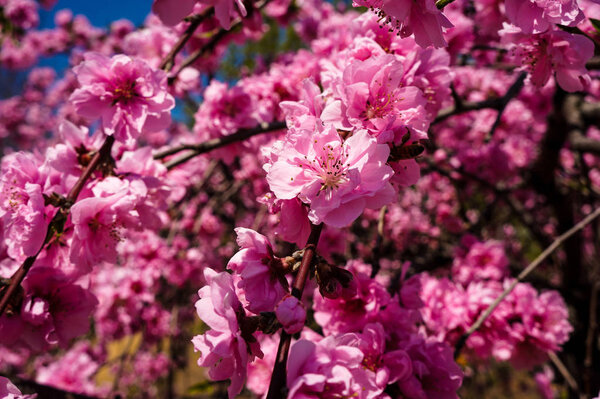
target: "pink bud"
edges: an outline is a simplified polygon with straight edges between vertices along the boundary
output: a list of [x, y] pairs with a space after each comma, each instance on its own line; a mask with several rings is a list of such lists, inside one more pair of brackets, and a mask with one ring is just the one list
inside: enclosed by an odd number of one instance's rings
[[295, 297], [287, 295], [279, 302], [275, 309], [275, 313], [278, 320], [283, 326], [284, 330], [289, 334], [294, 334], [302, 330], [306, 319], [306, 311], [303, 304]]

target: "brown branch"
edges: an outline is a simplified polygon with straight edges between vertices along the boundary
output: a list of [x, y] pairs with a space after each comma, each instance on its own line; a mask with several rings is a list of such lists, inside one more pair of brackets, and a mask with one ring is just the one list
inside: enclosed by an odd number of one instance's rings
[[555, 239], [552, 244], [548, 247], [521, 272], [517, 277], [502, 293], [480, 316], [474, 324], [461, 336], [456, 345], [455, 350], [455, 359], [458, 355], [465, 344], [470, 335], [479, 329], [499, 304], [509, 295], [519, 282], [525, 278], [558, 248], [562, 244], [589, 224], [600, 215], [600, 208], [597, 208], [595, 211], [586, 217], [570, 229]]
[[[169, 77], [168, 84], [172, 84], [180, 73], [184, 69], [206, 54], [213, 51], [216, 46], [223, 38], [242, 27], [243, 22], [243, 18], [238, 18], [231, 26], [229, 30], [226, 30], [222, 28], [216, 33], [212, 35], [207, 43], [189, 55], [182, 63], [172, 77]], [[262, 9], [266, 5], [268, 1], [266, 0], [254, 7], [252, 6], [248, 7], [248, 17], [254, 12]]]
[[68, 399], [95, 399], [98, 397], [67, 391], [51, 386], [40, 384], [34, 381], [17, 378], [12, 378], [13, 383], [19, 387], [26, 394], [33, 393], [37, 393], [39, 398]]
[[53, 238], [55, 232], [61, 231], [68, 215], [70, 208], [75, 202], [85, 184], [95, 170], [110, 157], [110, 153], [114, 142], [114, 137], [108, 135], [104, 143], [98, 152], [96, 152], [90, 162], [68, 194], [64, 205], [57, 212], [52, 219], [48, 226], [45, 241], [34, 255], [28, 257], [11, 278], [9, 285], [3, 293], [0, 303], [0, 317], [4, 313], [14, 295], [15, 294], [40, 253], [48, 242]]
[[496, 98], [487, 99], [479, 102], [465, 101], [460, 100], [457, 102], [458, 97], [455, 97], [455, 105], [440, 111], [434, 120], [430, 125], [434, 125], [441, 122], [450, 117], [471, 111], [486, 109], [494, 109], [500, 112], [494, 125], [498, 124], [502, 113], [508, 103], [518, 95], [523, 85], [526, 75], [523, 71], [508, 89], [504, 96]]
[[208, 17], [213, 14], [215, 8], [211, 7], [202, 13], [191, 16], [185, 19], [190, 23], [184, 33], [163, 60], [158, 68], [165, 70], [166, 72], [170, 72], [174, 65], [176, 55], [182, 50], [185, 45], [193, 35], [195, 31], [202, 22]]
[[569, 140], [570, 148], [575, 151], [582, 152], [587, 152], [596, 154], [600, 156], [600, 141], [592, 139], [583, 135], [580, 130], [573, 130], [569, 136]]
[[260, 134], [284, 129], [286, 126], [285, 122], [278, 121], [248, 129], [240, 129], [235, 133], [230, 135], [212, 139], [202, 143], [193, 145], [186, 144], [154, 154], [154, 159], [160, 159], [184, 150], [191, 150], [189, 152], [166, 162], [165, 165], [169, 170], [193, 158], [198, 155], [203, 154], [232, 143], [241, 141]]
[[[291, 342], [291, 336], [282, 330], [278, 349], [268, 392], [267, 399], [277, 399], [286, 397], [285, 390], [287, 385], [286, 380], [286, 367], [288, 354]], [[292, 295], [301, 300], [303, 290], [313, 262], [316, 254], [316, 249], [322, 229], [323, 225], [311, 225], [311, 232], [304, 250], [304, 254], [297, 274], [294, 279], [292, 286]]]

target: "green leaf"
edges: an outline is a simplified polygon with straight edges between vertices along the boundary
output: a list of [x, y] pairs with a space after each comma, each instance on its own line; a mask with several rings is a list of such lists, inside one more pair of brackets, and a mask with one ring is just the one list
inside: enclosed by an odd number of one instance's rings
[[596, 30], [599, 34], [600, 32], [600, 20], [592, 18], [589, 18], [592, 25]]

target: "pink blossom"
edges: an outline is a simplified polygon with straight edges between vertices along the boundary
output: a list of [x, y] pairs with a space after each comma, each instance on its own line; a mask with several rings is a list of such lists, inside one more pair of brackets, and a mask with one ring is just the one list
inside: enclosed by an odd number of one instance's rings
[[8, 248], [8, 253], [13, 259], [23, 260], [27, 257], [35, 255], [41, 248], [45, 238], [50, 217], [46, 214], [43, 188], [46, 179], [39, 161], [32, 155], [19, 152], [6, 156], [2, 160], [2, 168], [0, 178], [0, 218], [2, 222], [3, 236]]
[[276, 161], [270, 166], [267, 176], [268, 184], [278, 199], [292, 199], [297, 196], [301, 201], [310, 205], [309, 218], [312, 223], [325, 223], [334, 227], [345, 227], [358, 217], [365, 208], [378, 208], [392, 201], [395, 193], [388, 180], [392, 175], [392, 169], [386, 165], [389, 152], [387, 145], [381, 145], [364, 130], [357, 131], [349, 138], [343, 142], [335, 128], [331, 126], [317, 126], [315, 132], [303, 131], [293, 134], [288, 134]]
[[23, 283], [25, 294], [20, 314], [12, 316], [3, 315], [0, 319], [0, 332], [4, 339], [3, 344], [10, 345], [18, 343], [37, 351], [45, 350], [52, 345], [58, 344], [63, 347], [67, 346], [72, 339], [86, 332], [89, 328], [89, 316], [97, 304], [96, 298], [88, 291], [68, 279], [59, 271], [51, 267], [35, 265], [28, 274]]
[[487, 241], [485, 242], [476, 242], [471, 245], [467, 253], [464, 256], [456, 257], [453, 263], [452, 270], [454, 280], [466, 285], [473, 280], [489, 279], [498, 281], [508, 276], [508, 268], [509, 262], [504, 251], [502, 243], [495, 241]]
[[347, 264], [347, 268], [354, 274], [353, 284], [357, 287], [353, 295], [349, 297], [341, 297], [337, 299], [333, 299], [323, 298], [320, 294], [315, 293], [313, 307], [315, 311], [314, 317], [317, 322], [323, 329], [326, 334], [350, 332], [360, 330], [368, 323], [377, 321], [383, 309], [387, 307], [391, 301], [390, 295], [383, 285], [372, 279], [364, 272], [357, 270], [363, 264], [359, 261], [351, 261]]
[[32, 399], [37, 398], [37, 395], [23, 395], [21, 392], [8, 378], [0, 376], [0, 399]]
[[37, 27], [39, 21], [39, 17], [36, 2], [31, 0], [9, 0], [4, 9], [4, 15], [9, 19], [11, 23], [20, 28], [29, 29]]
[[368, 324], [363, 328], [362, 333], [350, 333], [342, 335], [338, 339], [339, 345], [347, 345], [359, 348], [362, 352], [364, 356], [361, 364], [367, 371], [368, 379], [369, 383], [373, 390], [379, 389], [383, 391], [387, 385], [407, 378], [413, 374], [412, 363], [411, 359], [405, 351], [401, 349], [390, 351], [386, 351], [386, 334], [381, 324], [377, 323]]
[[316, 343], [303, 339], [296, 342], [291, 346], [287, 367], [287, 382], [289, 390], [287, 398], [292, 399], [327, 397], [349, 397], [366, 398], [369, 393], [361, 383], [364, 377], [364, 372], [361, 366], [363, 355], [359, 348], [339, 344], [332, 335]]
[[238, 227], [235, 231], [237, 235], [237, 242], [241, 249], [231, 259], [228, 264], [228, 268], [239, 274], [241, 279], [237, 286], [243, 290], [248, 303], [247, 309], [254, 313], [273, 311], [276, 305], [288, 291], [288, 284], [285, 278], [285, 271], [280, 259], [274, 256], [272, 246], [266, 237], [250, 229]]
[[412, 361], [413, 373], [410, 377], [397, 382], [403, 396], [410, 399], [458, 399], [456, 392], [462, 384], [463, 373], [460, 367], [454, 362], [452, 349], [449, 345], [433, 340], [427, 340], [414, 333], [408, 342], [404, 343], [403, 348]]
[[547, 31], [553, 24], [559, 24], [569, 26], [575, 26], [585, 18], [583, 12], [579, 7], [576, 0], [505, 0], [505, 12], [511, 23], [519, 27], [525, 33], [539, 33]]
[[232, 15], [238, 14], [234, 10], [234, 2], [237, 7], [241, 16], [245, 17], [248, 14], [246, 8], [241, 0], [196, 0], [154, 0], [152, 11], [157, 14], [166, 25], [174, 25], [178, 23], [185, 17], [191, 13], [196, 3], [200, 3], [204, 5], [214, 6], [215, 11], [215, 15], [221, 25], [224, 29], [229, 30], [231, 26]]
[[142, 133], [158, 131], [167, 127], [171, 122], [170, 111], [175, 105], [173, 97], [168, 93], [166, 75], [163, 70], [152, 69], [143, 61], [123, 55], [118, 55], [108, 58], [98, 53], [85, 53], [83, 62], [74, 68], [80, 87], [71, 96], [69, 100], [81, 116], [94, 120], [100, 118], [103, 132], [121, 142], [130, 143]]
[[443, 36], [443, 28], [449, 28], [453, 26], [450, 22], [437, 8], [434, 0], [353, 0], [353, 6], [363, 6], [376, 10], [377, 14], [389, 24], [391, 29], [395, 30], [403, 37], [407, 37], [414, 33], [415, 40], [420, 46], [425, 47], [432, 45], [436, 47], [445, 47], [447, 44]]
[[117, 254], [116, 249], [116, 244], [123, 239], [121, 232], [122, 227], [134, 227], [138, 214], [134, 209], [135, 195], [131, 193], [127, 184], [116, 178], [108, 178], [95, 187], [96, 196], [77, 201], [71, 208], [71, 221], [74, 226], [74, 232], [70, 255], [71, 261], [84, 269], [89, 269], [94, 265], [102, 261], [115, 262]]
[[590, 79], [585, 64], [594, 54], [594, 45], [592, 41], [583, 35], [577, 35], [558, 30], [553, 30], [537, 35], [526, 35], [518, 33], [514, 28], [506, 25], [504, 30], [500, 32], [503, 36], [503, 41], [510, 43], [510, 47], [518, 61], [523, 64], [525, 68], [530, 74], [530, 79], [533, 84], [540, 87], [545, 85], [553, 73], [555, 73], [557, 83], [566, 91], [573, 92], [582, 90], [589, 85]]
[[231, 383], [228, 389], [229, 398], [233, 398], [241, 392], [246, 378], [246, 365], [253, 360], [255, 356], [262, 358], [263, 354], [253, 336], [242, 331], [240, 324], [244, 319], [245, 313], [234, 289], [232, 276], [226, 272], [218, 273], [208, 268], [203, 271], [207, 285], [198, 291], [200, 298], [196, 303], [196, 309], [199, 317], [212, 329], [203, 334], [195, 336], [192, 340], [195, 350], [201, 352], [201, 356], [198, 361], [198, 365], [202, 367], [210, 367], [209, 376], [212, 380], [221, 380], [230, 379]]
[[534, 378], [539, 391], [543, 398], [544, 399], [554, 399], [556, 396], [556, 392], [552, 386], [552, 382], [554, 379], [554, 372], [549, 366], [545, 365], [542, 371], [535, 374]]
[[[424, 107], [426, 102], [421, 91], [415, 86], [403, 86], [404, 66], [392, 55], [387, 54], [375, 57], [371, 57], [363, 61], [359, 60], [354, 61], [345, 68], [341, 77], [332, 82], [333, 101], [329, 101], [323, 110], [321, 116], [322, 121], [334, 124], [337, 129], [366, 129], [381, 142], [399, 141], [406, 133], [408, 128], [418, 132], [422, 137], [413, 137], [413, 139], [425, 138], [428, 124]], [[389, 135], [393, 130], [400, 130], [395, 134]]]
[[284, 330], [289, 334], [295, 334], [303, 329], [306, 319], [306, 311], [304, 305], [295, 296], [287, 295], [279, 302], [275, 308], [275, 312], [277, 319], [282, 325]]

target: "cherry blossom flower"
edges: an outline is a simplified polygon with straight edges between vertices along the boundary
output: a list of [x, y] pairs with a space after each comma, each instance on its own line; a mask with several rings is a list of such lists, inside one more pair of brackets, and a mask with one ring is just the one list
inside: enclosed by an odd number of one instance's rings
[[245, 332], [240, 324], [244, 319], [245, 313], [234, 289], [232, 276], [226, 272], [218, 273], [210, 269], [204, 269], [204, 275], [208, 285], [198, 291], [200, 298], [196, 303], [196, 309], [199, 316], [211, 329], [204, 334], [195, 336], [192, 340], [195, 350], [202, 352], [197, 364], [202, 367], [210, 367], [209, 377], [214, 380], [221, 380], [230, 379], [231, 383], [228, 388], [229, 398], [233, 398], [241, 392], [246, 378], [247, 364], [253, 360], [255, 356], [262, 359], [263, 355], [258, 344], [252, 335]]
[[289, 334], [295, 334], [303, 329], [306, 319], [306, 311], [303, 304], [295, 296], [287, 295], [279, 302], [275, 308], [275, 313], [278, 321], [283, 325], [283, 329]]
[[261, 312], [273, 311], [276, 305], [288, 291], [288, 286], [283, 265], [280, 259], [274, 256], [272, 247], [266, 237], [250, 229], [238, 227], [235, 231], [237, 235], [237, 242], [241, 249], [229, 261], [228, 268], [239, 274], [241, 279], [237, 287], [243, 290], [248, 304], [246, 308], [250, 311], [257, 314]]
[[153, 69], [143, 61], [123, 55], [118, 55], [108, 58], [98, 53], [84, 53], [84, 62], [73, 68], [81, 88], [74, 91], [69, 100], [81, 116], [92, 120], [100, 118], [101, 122], [101, 128], [106, 135], [114, 136], [116, 140], [129, 144], [141, 134], [157, 131], [166, 128], [171, 122], [170, 112], [174, 107], [175, 103], [173, 97], [168, 93], [167, 88], [166, 74], [161, 70]]
[[420, 46], [425, 47], [432, 45], [436, 47], [445, 47], [447, 44], [443, 36], [443, 29], [452, 27], [453, 26], [450, 22], [437, 8], [434, 0], [353, 0], [353, 6], [364, 6], [376, 11], [379, 17], [389, 24], [391, 28], [395, 30], [403, 37], [407, 37], [414, 33], [415, 40]]
[[507, 16], [511, 23], [519, 27], [525, 33], [541, 33], [547, 31], [552, 25], [557, 24], [569, 26], [574, 26], [585, 19], [583, 12], [579, 7], [576, 0], [505, 0], [505, 11]]
[[364, 130], [358, 131], [343, 142], [333, 125], [317, 126], [315, 133], [304, 131], [297, 134], [289, 134], [277, 159], [269, 168], [267, 178], [270, 188], [279, 199], [292, 199], [297, 196], [301, 201], [310, 205], [309, 218], [312, 223], [325, 223], [334, 227], [344, 227], [357, 218], [365, 208], [378, 208], [392, 201], [395, 193], [389, 182], [392, 172], [391, 168], [385, 164], [389, 154], [389, 146], [379, 144]]

